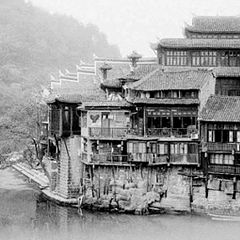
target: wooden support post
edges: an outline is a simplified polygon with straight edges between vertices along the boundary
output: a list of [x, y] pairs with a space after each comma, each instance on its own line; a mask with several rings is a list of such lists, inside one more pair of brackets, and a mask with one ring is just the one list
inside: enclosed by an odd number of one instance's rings
[[60, 110], [59, 119], [59, 135], [62, 136], [63, 132], [63, 107], [64, 106], [60, 105], [60, 109], [59, 112]]
[[232, 199], [236, 199], [237, 185], [237, 180], [235, 176], [233, 179], [233, 195]]
[[101, 178], [100, 173], [101, 170], [100, 167], [98, 165], [98, 198], [100, 198], [101, 194], [101, 185], [100, 180], [101, 182], [100, 176]]
[[189, 195], [190, 199], [189, 198], [190, 201], [190, 207], [191, 209], [191, 205], [193, 201], [193, 181], [192, 168], [190, 168], [190, 187], [189, 185], [190, 189], [189, 188], [190, 197]]
[[146, 117], [147, 119], [146, 112], [146, 108], [144, 105], [143, 110], [143, 124], [144, 136], [148, 135], [147, 134], [146, 127], [147, 129], [147, 121]]
[[70, 115], [70, 136], [74, 135], [73, 134], [73, 107], [69, 107]]
[[205, 177], [205, 198], [208, 198], [208, 172]]

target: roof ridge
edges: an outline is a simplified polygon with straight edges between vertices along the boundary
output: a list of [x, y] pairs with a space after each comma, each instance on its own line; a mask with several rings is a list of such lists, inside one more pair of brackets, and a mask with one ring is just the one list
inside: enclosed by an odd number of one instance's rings
[[[161, 67], [158, 68], [152, 71], [146, 75], [141, 79], [133, 83], [132, 82], [133, 87], [137, 87], [141, 86], [142, 82], [143, 83], [150, 77], [160, 70], [162, 71], [163, 68]], [[135, 85], [137, 86], [134, 86]]]

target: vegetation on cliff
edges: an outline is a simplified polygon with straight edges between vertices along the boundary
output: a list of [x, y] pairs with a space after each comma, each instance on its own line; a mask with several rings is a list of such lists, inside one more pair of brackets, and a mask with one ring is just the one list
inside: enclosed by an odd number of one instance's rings
[[52, 15], [22, 0], [1, 0], [0, 9], [0, 26], [1, 30], [0, 37], [0, 108], [0, 154], [21, 149], [28, 139], [28, 133], [34, 134], [34, 127], [36, 123], [37, 110], [36, 105], [36, 96], [40, 96], [43, 89], [47, 87], [50, 73], [58, 73], [58, 69], [72, 69], [81, 60], [88, 62], [92, 60], [93, 54], [105, 57], [119, 57], [120, 53], [117, 47], [109, 44], [104, 34], [100, 32], [95, 25], [84, 25], [70, 17], [59, 15]]

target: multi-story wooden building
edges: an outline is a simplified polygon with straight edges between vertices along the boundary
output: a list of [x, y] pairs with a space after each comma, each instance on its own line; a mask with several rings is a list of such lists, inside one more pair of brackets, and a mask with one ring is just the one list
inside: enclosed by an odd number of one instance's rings
[[[109, 169], [121, 166], [130, 171], [133, 166], [148, 168], [155, 171], [155, 177], [159, 179], [159, 174], [163, 175], [159, 168], [172, 169], [186, 168], [201, 171], [202, 168], [205, 174], [213, 174], [217, 176], [229, 175], [234, 177], [239, 174], [238, 158], [240, 131], [239, 118], [237, 114], [240, 91], [240, 17], [195, 17], [191, 26], [187, 25], [185, 29], [185, 38], [161, 39], [157, 44], [151, 45], [157, 55], [157, 59], [142, 59], [140, 55], [134, 52], [125, 59], [105, 59], [97, 58], [94, 65], [82, 65], [77, 68], [77, 75], [67, 73], [65, 79], [62, 75], [61, 85], [68, 81], [74, 85], [74, 94], [78, 94], [77, 101], [72, 94], [71, 101], [60, 95], [49, 102], [51, 107], [50, 116], [50, 132], [55, 128], [63, 139], [75, 135], [79, 135], [79, 144], [77, 152], [72, 148], [74, 157], [83, 163], [78, 169], [88, 169], [88, 176], [93, 179], [94, 166], [111, 166]], [[68, 150], [62, 150], [68, 145], [63, 142], [59, 153], [69, 157], [62, 162], [70, 161], [71, 157]], [[150, 184], [156, 183], [152, 174]], [[77, 146], [76, 141], [72, 146]]]

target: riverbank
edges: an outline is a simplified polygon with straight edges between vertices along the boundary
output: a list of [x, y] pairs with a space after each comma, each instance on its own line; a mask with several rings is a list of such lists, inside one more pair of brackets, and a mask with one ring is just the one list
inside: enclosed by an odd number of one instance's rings
[[[50, 191], [49, 184], [47, 177], [43, 173], [36, 169], [32, 169], [25, 163], [18, 163], [12, 166], [17, 171], [37, 184], [41, 190], [41, 192], [46, 199], [61, 205], [88, 209], [94, 211], [101, 211], [123, 213], [127, 213], [139, 215], [158, 214], [168, 213], [181, 214], [187, 214], [191, 213], [198, 214], [212, 214], [240, 216], [240, 203], [239, 198], [235, 199], [231, 199], [231, 195], [227, 194], [223, 191], [218, 191], [217, 189], [209, 190], [209, 195], [206, 199], [204, 185], [199, 185], [197, 189], [194, 189], [192, 203], [187, 193], [181, 195], [179, 194], [175, 194], [169, 188], [167, 192], [163, 187], [160, 191], [153, 188], [151, 191], [147, 191], [146, 181], [140, 181], [136, 184], [132, 183], [123, 185], [122, 183], [118, 181], [110, 182], [108, 191], [107, 191], [99, 197], [98, 192], [94, 192], [91, 186], [86, 188], [84, 196], [79, 195], [80, 198], [65, 198], [58, 195], [56, 191]], [[176, 172], [173, 172], [174, 179], [179, 177]], [[177, 181], [181, 184], [181, 181]], [[185, 182], [185, 188], [187, 186]]]
[[159, 236], [164, 239], [175, 240], [182, 238], [185, 240], [196, 240], [200, 239], [216, 240], [214, 239], [223, 240], [229, 239], [234, 240], [238, 240], [240, 232], [239, 226], [239, 222], [225, 221], [213, 221], [209, 216], [183, 215], [158, 214], [145, 216], [128, 215], [85, 210], [79, 211], [75, 208], [63, 207], [53, 203], [54, 202], [44, 200], [41, 196], [40, 191], [36, 191], [33, 184], [28, 182], [23, 176], [16, 171], [10, 168], [0, 171], [0, 239], [17, 240], [63, 240], [67, 239], [76, 240], [80, 238], [83, 240], [95, 239], [102, 240], [108, 240], [112, 239], [119, 240], [123, 239], [128, 240], [136, 239], [141, 240], [151, 240]]

